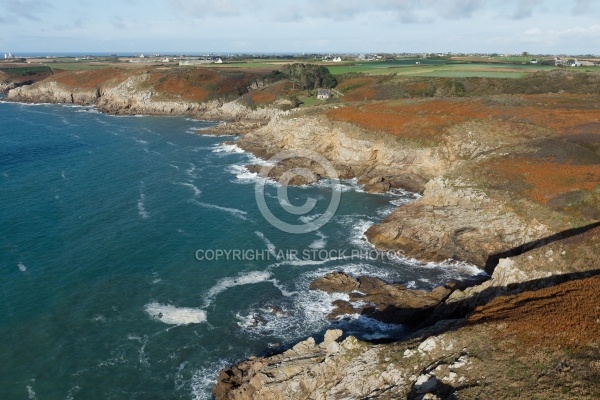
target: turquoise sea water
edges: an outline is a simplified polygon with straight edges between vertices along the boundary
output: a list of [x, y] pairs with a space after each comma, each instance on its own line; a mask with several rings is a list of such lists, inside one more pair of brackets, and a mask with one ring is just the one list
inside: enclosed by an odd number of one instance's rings
[[[257, 178], [242, 167], [254, 159], [234, 145], [220, 144], [227, 139], [196, 135], [192, 130], [208, 124], [184, 118], [106, 116], [88, 108], [53, 105], [27, 105], [0, 103], [0, 366], [0, 399], [207, 399], [219, 369], [254, 354], [262, 354], [322, 332], [331, 325], [366, 338], [403, 335], [401, 327], [377, 323], [363, 318], [349, 317], [332, 323], [325, 320], [333, 296], [307, 290], [311, 280], [332, 270], [375, 275], [390, 280], [408, 282], [410, 287], [427, 288], [451, 278], [471, 275], [476, 271], [468, 266], [423, 265], [386, 258], [357, 259], [341, 254], [343, 250], [366, 251], [372, 249], [362, 236], [366, 228], [412, 197], [408, 194], [368, 195], [351, 182], [344, 182], [341, 204], [332, 220], [316, 232], [299, 235], [283, 233], [266, 222], [256, 205], [254, 189]], [[287, 216], [289, 221], [301, 223], [322, 213], [332, 192], [326, 184], [290, 189], [290, 201], [302, 203], [308, 196], [320, 200], [315, 210], [307, 216]], [[218, 250], [246, 250], [244, 259], [205, 260]], [[266, 198], [271, 208], [277, 209], [276, 185], [267, 185]], [[298, 259], [281, 258], [292, 251], [298, 252]]]

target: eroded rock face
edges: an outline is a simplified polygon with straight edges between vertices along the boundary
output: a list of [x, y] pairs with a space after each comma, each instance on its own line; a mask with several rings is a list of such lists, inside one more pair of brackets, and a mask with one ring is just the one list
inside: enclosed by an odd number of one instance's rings
[[[600, 316], [597, 309], [599, 276], [513, 296], [500, 296], [478, 308], [467, 320], [442, 321], [402, 342], [383, 345], [361, 342], [350, 336], [339, 342], [341, 331], [327, 331], [323, 343], [317, 344], [312, 337], [284, 353], [266, 358], [254, 358], [221, 371], [214, 392], [217, 400], [282, 399], [355, 399], [366, 398], [389, 399], [507, 398], [544, 396], [552, 399], [595, 398], [600, 389], [598, 374]], [[576, 355], [560, 346], [566, 343], [577, 349]], [[582, 307], [573, 314], [573, 303]], [[527, 340], [536, 342], [536, 346], [526, 345]], [[553, 312], [553, 318], [548, 318], [548, 312]]]
[[[372, 135], [348, 124], [332, 123], [322, 116], [299, 116], [294, 118], [274, 118], [267, 126], [245, 135], [236, 143], [241, 147], [263, 158], [269, 158], [283, 150], [307, 149], [321, 154], [332, 163], [340, 179], [358, 178], [360, 183], [365, 185], [366, 190], [379, 193], [396, 188], [403, 188], [418, 192], [422, 192], [425, 182], [441, 173], [450, 166], [440, 149], [407, 147], [399, 146], [392, 137]], [[316, 174], [320, 174], [319, 165], [311, 165]]]
[[60, 103], [96, 106], [101, 112], [118, 115], [191, 115], [201, 118], [215, 120], [227, 120], [248, 119], [257, 121], [256, 127], [265, 125], [259, 121], [267, 121], [277, 115], [285, 115], [286, 112], [275, 109], [264, 109], [252, 110], [234, 101], [215, 100], [203, 102], [181, 101], [168, 101], [158, 100], [147, 81], [151, 78], [149, 74], [134, 74], [117, 85], [105, 84], [92, 88], [74, 88], [52, 81], [41, 81], [29, 86], [23, 86], [8, 91], [7, 100], [34, 103]]
[[286, 352], [266, 359], [258, 358], [241, 363], [229, 369], [221, 371], [213, 393], [217, 400], [256, 399], [315, 399], [338, 398], [361, 398], [387, 389], [391, 395], [401, 393], [401, 389], [409, 385], [409, 380], [393, 367], [382, 370], [378, 364], [379, 348], [357, 341], [353, 336], [339, 342], [342, 332], [338, 330], [330, 330], [325, 335], [324, 341], [318, 345], [312, 337], [299, 343]]
[[80, 89], [74, 90], [66, 87], [55, 82], [40, 82], [32, 85], [18, 87], [9, 91], [7, 97], [8, 100], [35, 103], [60, 103], [84, 105], [95, 105], [100, 95], [97, 89]]
[[406, 257], [424, 260], [443, 261], [449, 259], [467, 261], [483, 268], [490, 256], [547, 236], [551, 231], [550, 227], [535, 220], [527, 220], [513, 211], [510, 206], [487, 196], [484, 192], [470, 189], [467, 183], [440, 178], [429, 181], [423, 195], [420, 199], [397, 209], [382, 223], [373, 226], [365, 233], [372, 243], [382, 249], [401, 249]]
[[15, 82], [0, 82], [0, 93], [6, 94], [7, 93], [12, 89], [13, 89], [19, 86], [20, 85]]

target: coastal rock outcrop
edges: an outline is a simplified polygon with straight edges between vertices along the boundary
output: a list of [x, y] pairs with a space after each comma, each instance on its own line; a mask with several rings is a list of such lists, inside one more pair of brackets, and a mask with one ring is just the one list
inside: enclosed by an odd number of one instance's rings
[[366, 233], [371, 243], [382, 249], [401, 249], [406, 257], [438, 261], [449, 259], [466, 261], [484, 268], [490, 256], [547, 236], [551, 232], [551, 227], [534, 219], [526, 219], [512, 210], [510, 206], [490, 197], [483, 191], [471, 188], [467, 182], [453, 181], [442, 178], [435, 178], [428, 182], [421, 198], [396, 210], [384, 221], [371, 227]]
[[349, 295], [349, 301], [338, 300], [334, 302], [335, 309], [329, 314], [328, 318], [332, 319], [344, 314], [358, 314], [389, 323], [395, 323], [410, 326], [417, 326], [427, 317], [429, 312], [446, 298], [452, 291], [448, 288], [440, 286], [430, 291], [426, 290], [409, 290], [402, 284], [391, 284], [375, 277], [361, 276], [355, 278], [342, 272], [334, 271], [314, 280], [310, 286], [310, 290], [320, 290], [332, 293], [345, 293]]
[[78, 89], [74, 90], [56, 82], [50, 81], [44, 81], [31, 85], [18, 87], [9, 91], [7, 96], [7, 100], [34, 103], [58, 103], [84, 105], [95, 105], [100, 95], [99, 91], [95, 89]]
[[[383, 345], [362, 342], [351, 336], [339, 342], [341, 331], [327, 331], [323, 342], [317, 344], [313, 337], [301, 342], [283, 353], [269, 357], [255, 357], [220, 372], [214, 391], [217, 400], [282, 399], [356, 399], [360, 398], [383, 399], [514, 398], [519, 396], [564, 399], [581, 398], [592, 399], [600, 393], [598, 360], [600, 356], [600, 314], [598, 310], [600, 277], [568, 282], [536, 291], [490, 299], [465, 319], [440, 321], [435, 325], [415, 333], [404, 341]], [[577, 311], [573, 313], [573, 304], [578, 304]], [[553, 318], [548, 318], [547, 312], [552, 312]]]
[[227, 101], [223, 98], [204, 101], [200, 101], [164, 99], [153, 87], [152, 74], [135, 72], [120, 81], [106, 80], [90, 86], [70, 86], [58, 81], [48, 80], [41, 81], [30, 85], [18, 87], [8, 91], [7, 100], [32, 103], [53, 103], [74, 104], [88, 106], [96, 106], [100, 112], [118, 115], [188, 115], [203, 119], [216, 120], [253, 120], [257, 122], [257, 126], [262, 126], [267, 121], [277, 115], [285, 115], [286, 112], [276, 109], [264, 108], [253, 110], [241, 104], [235, 100]]
[[[392, 136], [375, 136], [349, 124], [333, 123], [323, 116], [306, 116], [294, 115], [284, 118], [273, 118], [267, 126], [245, 135], [236, 143], [242, 148], [267, 159], [283, 150], [306, 149], [317, 152], [331, 161], [341, 179], [357, 178], [375, 193], [394, 188], [405, 188], [419, 192], [424, 189], [424, 184], [432, 177], [440, 175], [451, 166], [447, 159], [439, 149], [400, 146]], [[322, 168], [322, 165], [314, 164], [314, 168]], [[315, 169], [316, 174], [322, 172]]]
[[10, 90], [15, 88], [19, 86], [20, 85], [15, 82], [0, 82], [0, 93], [5, 94], [9, 92]]
[[312, 337], [297, 344], [292, 348], [279, 355], [264, 359], [257, 358], [241, 363], [230, 369], [225, 369], [220, 373], [214, 393], [217, 400], [256, 399], [290, 399], [363, 398], [376, 393], [387, 392], [389, 396], [398, 395], [410, 382], [406, 371], [397, 370], [391, 363], [389, 368], [381, 368], [378, 361], [380, 352], [378, 348], [350, 337], [338, 342], [343, 332], [337, 330], [326, 331], [324, 341], [318, 345]]

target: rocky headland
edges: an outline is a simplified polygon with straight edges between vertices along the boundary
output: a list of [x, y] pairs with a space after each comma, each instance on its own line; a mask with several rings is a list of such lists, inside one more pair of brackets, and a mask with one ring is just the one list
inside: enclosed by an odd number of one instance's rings
[[[357, 178], [367, 191], [377, 193], [403, 188], [423, 194], [418, 200], [402, 206], [365, 233], [376, 249], [402, 252], [405, 257], [425, 261], [453, 260], [475, 264], [489, 275], [484, 282], [450, 282], [429, 291], [408, 290], [401, 282], [386, 282], [370, 277], [353, 277], [335, 271], [313, 282], [311, 290], [347, 293], [351, 301], [337, 303], [331, 319], [349, 312], [411, 327], [404, 341], [385, 344], [362, 342], [339, 331], [328, 331], [322, 341], [311, 338], [276, 356], [254, 358], [222, 371], [214, 391], [217, 399], [409, 398], [414, 399], [481, 398], [597, 398], [600, 394], [599, 380], [600, 312], [598, 286], [600, 235], [600, 116], [598, 75], [541, 73], [521, 80], [448, 79], [414, 80], [349, 77], [337, 86], [346, 96], [327, 105], [289, 110], [265, 78], [247, 73], [199, 70], [89, 71], [57, 75], [34, 84], [10, 89], [7, 99], [13, 101], [66, 103], [96, 106], [100, 111], [115, 114], [189, 115], [201, 119], [228, 121], [202, 133], [220, 135], [243, 134], [236, 144], [262, 158], [269, 158], [284, 150], [309, 149], [330, 159], [340, 178]], [[289, 167], [304, 167], [313, 171], [315, 181], [328, 175], [322, 166], [308, 160], [297, 160], [273, 172], [280, 175]], [[255, 99], [271, 98], [270, 103], [261, 105]]]

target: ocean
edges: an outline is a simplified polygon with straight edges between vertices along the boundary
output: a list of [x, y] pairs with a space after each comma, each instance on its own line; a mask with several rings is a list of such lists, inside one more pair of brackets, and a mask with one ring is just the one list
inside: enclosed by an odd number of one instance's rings
[[[26, 105], [1, 102], [0, 107], [0, 309], [0, 399], [209, 399], [218, 370], [253, 355], [260, 355], [289, 346], [312, 335], [320, 339], [327, 328], [338, 328], [365, 339], [403, 336], [403, 328], [352, 315], [334, 322], [326, 320], [333, 299], [345, 297], [308, 290], [311, 280], [332, 270], [377, 276], [390, 281], [405, 282], [412, 288], [430, 288], [451, 278], [469, 277], [478, 272], [473, 266], [459, 264], [422, 264], [375, 252], [364, 237], [364, 230], [416, 196], [405, 192], [381, 195], [365, 194], [354, 181], [341, 181], [341, 201], [330, 221], [315, 231], [301, 234], [285, 233], [268, 222], [257, 205], [255, 187], [261, 178], [245, 169], [246, 164], [263, 162], [235, 146], [235, 137], [214, 137], [198, 135], [195, 130], [212, 124], [183, 117], [119, 117], [100, 114], [92, 108], [42, 104]], [[273, 213], [294, 225], [309, 222], [324, 214], [333, 189], [326, 183], [288, 188], [289, 202], [296, 206], [314, 198], [316, 207], [302, 216], [287, 212], [280, 206], [279, 185], [269, 182], [265, 187], [264, 200]]]

